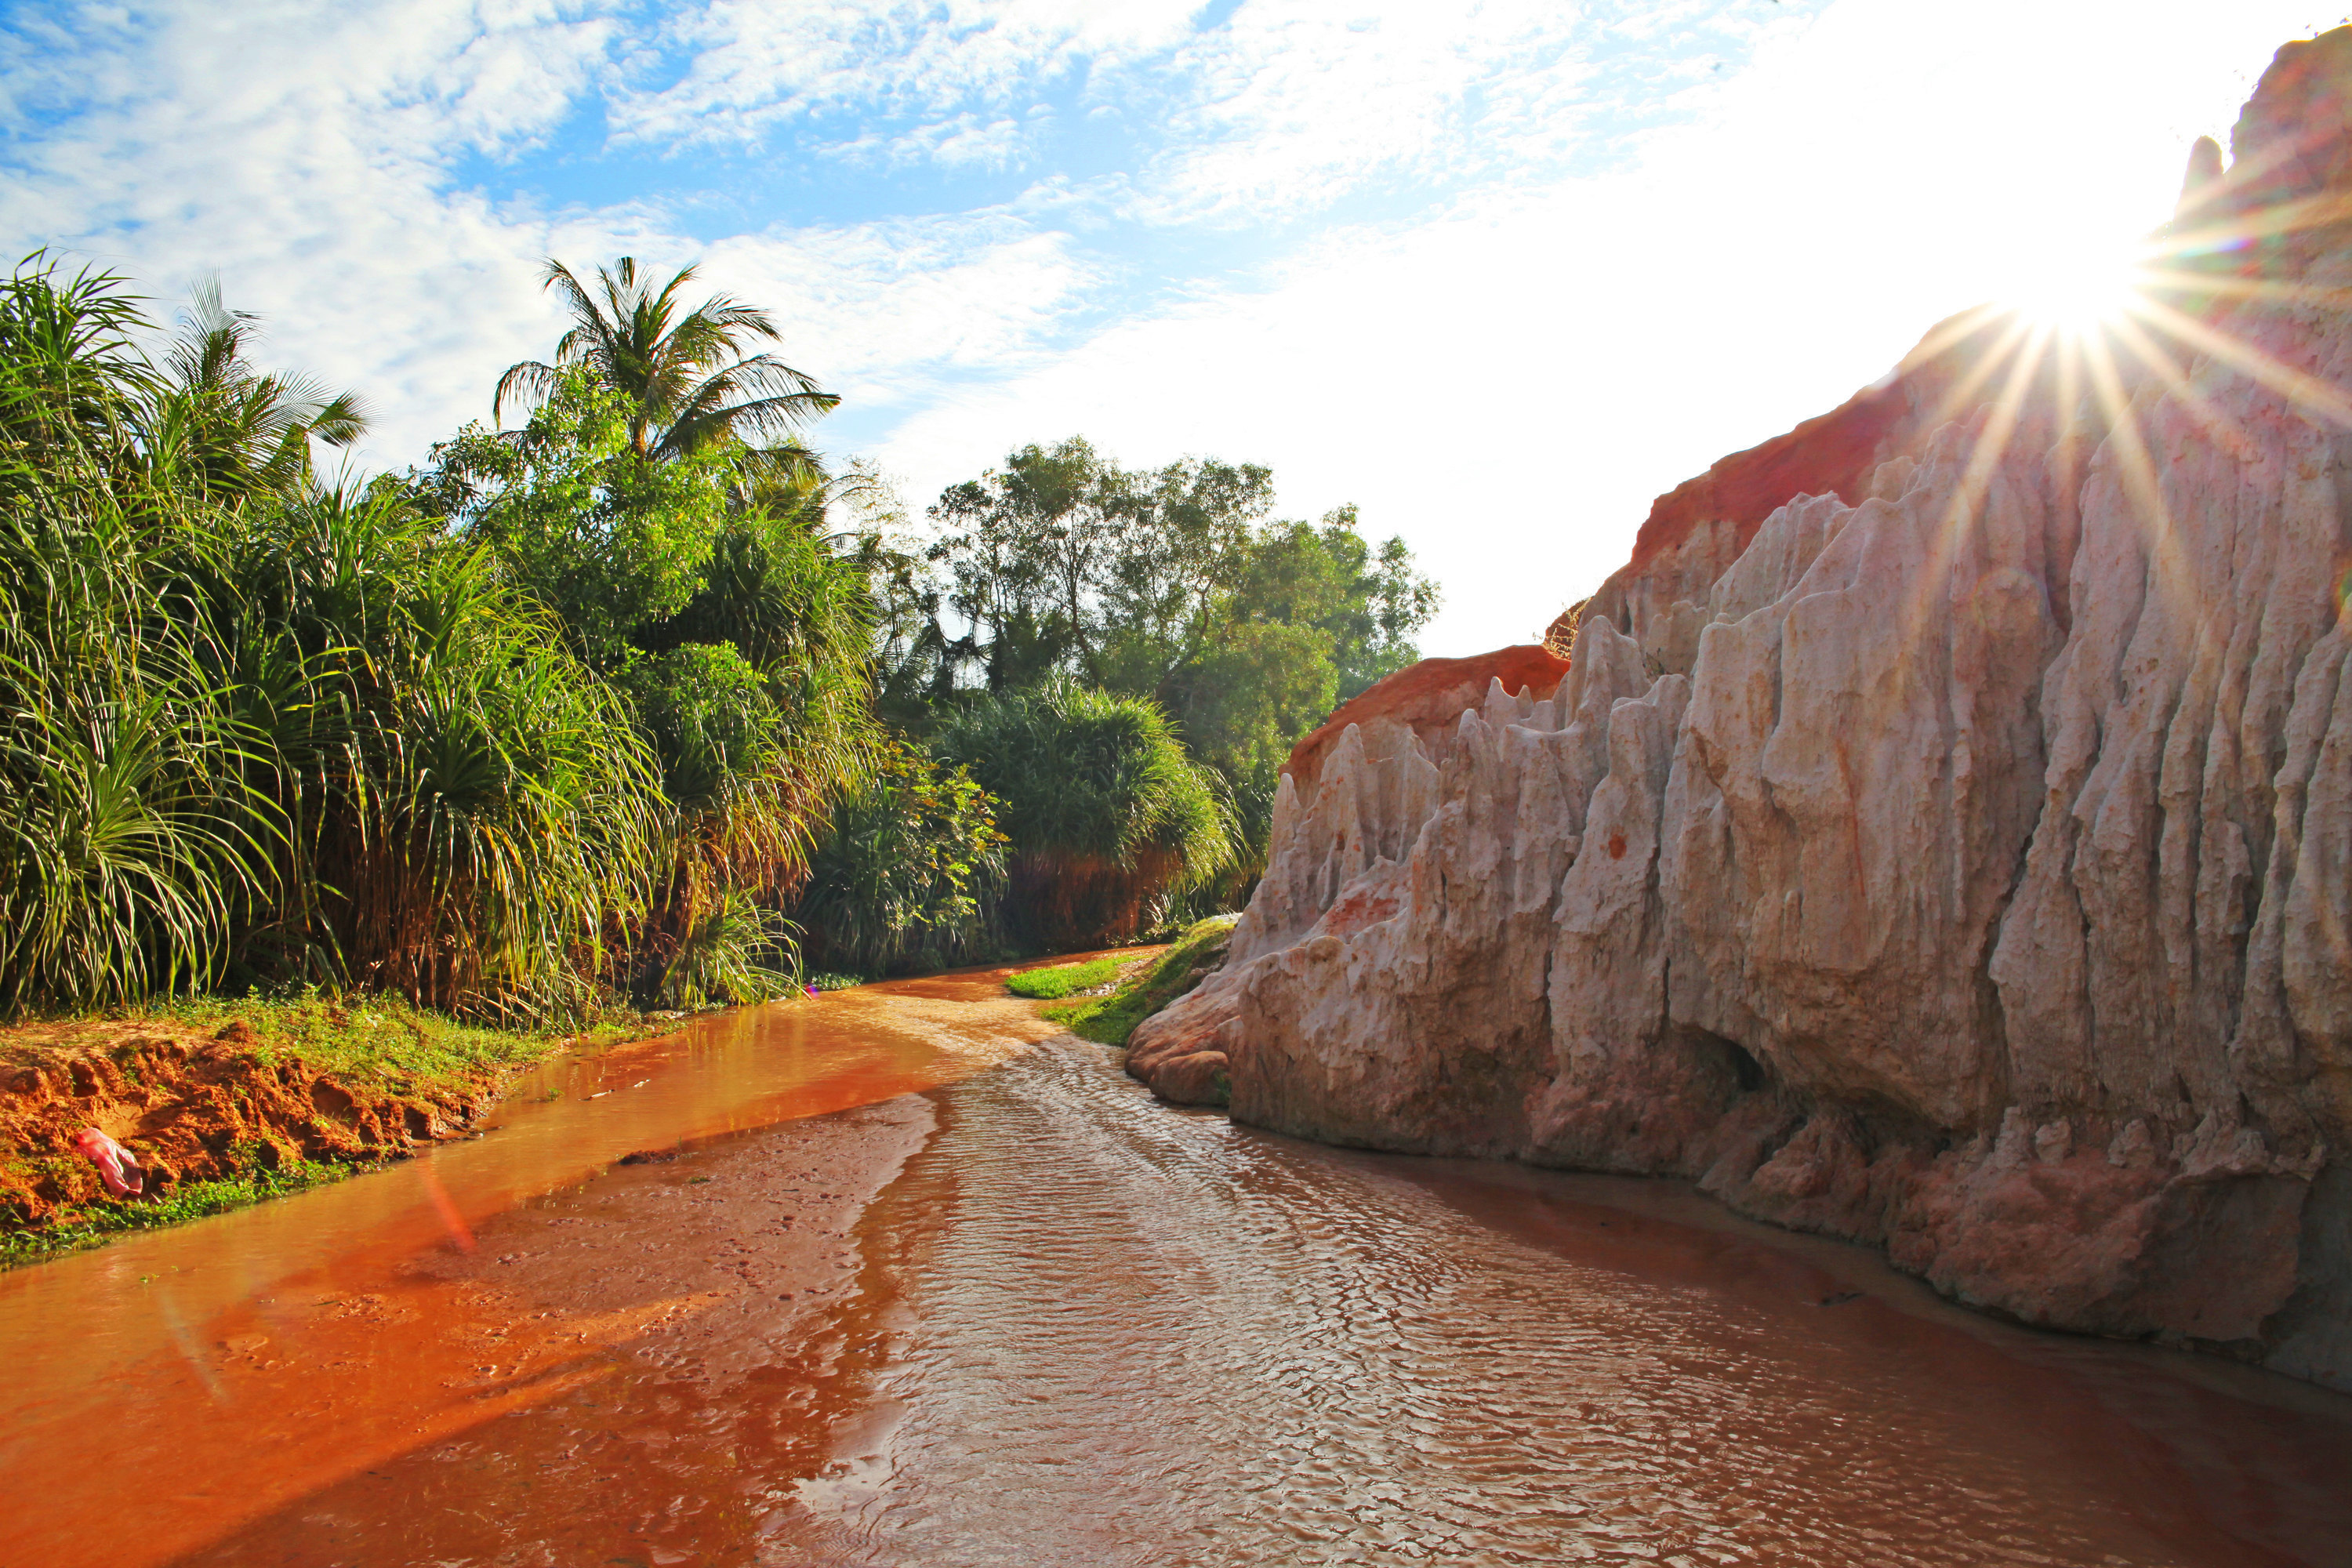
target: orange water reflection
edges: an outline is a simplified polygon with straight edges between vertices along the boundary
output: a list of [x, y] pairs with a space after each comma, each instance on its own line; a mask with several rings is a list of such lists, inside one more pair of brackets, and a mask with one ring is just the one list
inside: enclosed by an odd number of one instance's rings
[[478, 1135], [383, 1172], [268, 1205], [0, 1277], [0, 1365], [7, 1369], [0, 1447], [0, 1563], [100, 1563], [124, 1568], [167, 1561], [287, 1500], [488, 1420], [613, 1378], [629, 1364], [614, 1349], [701, 1303], [662, 1300], [602, 1313], [519, 1299], [493, 1285], [440, 1278], [419, 1263], [462, 1247], [493, 1217], [575, 1189], [632, 1151], [677, 1149], [955, 1081], [1046, 1032], [991, 971], [866, 988], [698, 1020], [675, 1035], [549, 1064], [522, 1079]]

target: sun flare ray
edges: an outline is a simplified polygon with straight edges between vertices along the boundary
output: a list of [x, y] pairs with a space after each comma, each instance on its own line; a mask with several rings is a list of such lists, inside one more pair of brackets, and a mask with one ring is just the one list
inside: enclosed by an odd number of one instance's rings
[[2308, 409], [2342, 426], [2352, 429], [2352, 399], [2330, 384], [2284, 363], [2252, 344], [2196, 319], [2161, 300], [2148, 297], [2140, 302], [2140, 313], [2160, 331], [2257, 382], [2298, 407]]

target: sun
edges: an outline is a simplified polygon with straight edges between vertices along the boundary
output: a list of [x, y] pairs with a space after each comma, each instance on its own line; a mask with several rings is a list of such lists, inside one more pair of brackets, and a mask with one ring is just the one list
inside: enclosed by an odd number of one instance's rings
[[2140, 248], [2086, 242], [2038, 247], [2035, 256], [2010, 277], [2001, 291], [2002, 300], [2037, 325], [2055, 332], [2088, 336], [2125, 316], [2140, 295], [2144, 260]]

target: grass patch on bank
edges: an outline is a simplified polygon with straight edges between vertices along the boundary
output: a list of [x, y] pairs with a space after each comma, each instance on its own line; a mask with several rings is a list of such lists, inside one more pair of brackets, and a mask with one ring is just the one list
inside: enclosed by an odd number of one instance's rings
[[1115, 979], [1123, 964], [1131, 961], [1110, 955], [1076, 963], [1029, 970], [1009, 976], [1005, 984], [1013, 994], [1029, 998], [1052, 1001], [1068, 997], [1072, 993], [1105, 984]]
[[1042, 1010], [1043, 1017], [1062, 1024], [1083, 1037], [1111, 1047], [1123, 1047], [1136, 1026], [1189, 989], [1192, 970], [1221, 953], [1239, 916], [1223, 914], [1196, 922], [1152, 964], [1108, 994], [1061, 1001]]
[[232, 1023], [242, 1022], [251, 1032], [250, 1048], [268, 1060], [296, 1057], [321, 1072], [420, 1089], [477, 1084], [540, 1061], [559, 1043], [593, 1047], [619, 1043], [667, 1026], [633, 1012], [614, 1010], [572, 1029], [510, 1028], [467, 1022], [381, 996], [340, 1000], [311, 994], [289, 999], [203, 998], [149, 1004], [137, 1016], [217, 1035]]
[[372, 1166], [341, 1164], [303, 1160], [278, 1169], [266, 1169], [256, 1163], [232, 1178], [184, 1182], [166, 1195], [125, 1203], [106, 1199], [61, 1214], [46, 1226], [0, 1233], [0, 1270], [97, 1247], [127, 1234], [161, 1229], [331, 1184]]

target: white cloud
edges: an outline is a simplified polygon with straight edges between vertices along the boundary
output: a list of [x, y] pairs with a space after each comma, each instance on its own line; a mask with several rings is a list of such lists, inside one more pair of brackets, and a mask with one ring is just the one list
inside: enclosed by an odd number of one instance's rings
[[169, 309], [197, 275], [218, 270], [233, 304], [265, 314], [272, 360], [363, 391], [380, 418], [359, 460], [391, 467], [419, 458], [429, 441], [488, 411], [488, 391], [505, 364], [545, 353], [561, 322], [537, 285], [538, 258], [553, 251], [583, 264], [629, 250], [658, 267], [703, 258], [709, 282], [778, 310], [796, 361], [869, 405], [905, 402], [942, 374], [1020, 369], [1087, 275], [1062, 237], [999, 213], [762, 232], [704, 246], [685, 237], [655, 202], [555, 213], [504, 209], [449, 184], [448, 162], [466, 150], [500, 153], [546, 132], [599, 69], [613, 39], [609, 20], [522, 5], [490, 14], [468, 5], [407, 0], [359, 14], [297, 8], [224, 25], [210, 6], [163, 12], [151, 32], [122, 33], [88, 11], [47, 55], [58, 79], [92, 83], [71, 120], [35, 135], [20, 122], [16, 177], [0, 186], [0, 224], [116, 267]]
[[994, 109], [1081, 64], [1100, 68], [1129, 55], [1164, 48], [1180, 36], [1200, 0], [1127, 0], [1116, 5], [1076, 0], [719, 0], [676, 21], [667, 42], [690, 59], [677, 79], [616, 98], [612, 114], [616, 133], [625, 140], [656, 142], [758, 141], [779, 123], [830, 111], [886, 112], [949, 120], [974, 107]]
[[[1221, 26], [1196, 32], [1192, 1], [719, 0], [646, 35], [640, 13], [593, 0], [388, 0], [349, 7], [174, 1], [132, 14], [92, 5], [19, 17], [0, 37], [0, 123], [9, 134], [0, 225], [110, 260], [166, 298], [217, 268], [236, 303], [269, 315], [282, 362], [364, 391], [385, 415], [372, 456], [396, 464], [486, 406], [498, 371], [548, 349], [560, 324], [534, 274], [550, 249], [583, 264], [628, 250], [657, 267], [702, 258], [708, 282], [777, 310], [791, 357], [850, 396], [838, 435], [872, 437], [917, 504], [1023, 443], [1082, 431], [1133, 464], [1198, 451], [1272, 463], [1294, 515], [1354, 499], [1375, 532], [1404, 531], [1450, 595], [1429, 647], [1455, 653], [1525, 636], [1620, 560], [1652, 498], [1719, 457], [1828, 407], [1893, 362], [1937, 316], [1973, 301], [2050, 251], [2130, 235], [2164, 216], [2189, 136], [2223, 130], [2273, 45], [2312, 19], [2279, 0], [2123, 5], [1990, 0], [1956, 13], [1902, 0], [1838, 0], [1815, 22], [1758, 0], [1582, 8], [1501, 0], [1464, 11], [1251, 0]], [[501, 205], [458, 184], [459, 160], [521, 158], [600, 94], [618, 134], [642, 142], [758, 138], [811, 113], [853, 122], [837, 143], [940, 169], [1003, 166], [1039, 146], [1038, 86], [1085, 78], [1071, 115], [1104, 110], [1161, 138], [1160, 157], [1080, 180], [1048, 172], [1013, 201], [885, 220], [784, 224], [698, 243], [683, 232], [692, 190], [578, 207]], [[1380, 218], [1324, 234], [1240, 281], [1198, 226], [1180, 237], [1201, 259], [1171, 304], [1139, 306], [1100, 228], [1108, 216], [1296, 220], [1353, 195]], [[1456, 193], [1434, 213], [1380, 198], [1407, 184]]]
[[2000, 0], [1928, 22], [1909, 0], [1844, 0], [1809, 30], [1771, 43], [1755, 68], [1722, 91], [1706, 123], [1654, 138], [1638, 167], [1528, 192], [1486, 194], [1409, 229], [1338, 233], [1291, 261], [1267, 288], [1217, 296], [1117, 324], [1051, 363], [995, 387], [961, 391], [905, 421], [881, 454], [919, 500], [1027, 441], [1082, 431], [1134, 465], [1194, 451], [1271, 462], [1293, 514], [1358, 500], [1369, 531], [1403, 531], [1449, 598], [1426, 647], [1457, 654], [1525, 637], [1622, 561], [1652, 499], [1712, 462], [1832, 406], [1891, 365], [1939, 316], [1978, 301], [2052, 252], [2130, 237], [2167, 217], [2191, 136], [2224, 131], [2272, 49], [2305, 20], [2286, 5], [2250, 3], [2224, 17], [2198, 4], [2133, 7], [2127, 26], [2105, 8]]
[[1593, 30], [1585, 12], [1548, 0], [1491, 0], [1464, 7], [1375, 5], [1345, 0], [1243, 5], [1224, 27], [1189, 39], [1176, 54], [1176, 67], [1200, 81], [1196, 102], [1173, 117], [1174, 144], [1155, 167], [1145, 211], [1164, 220], [1223, 207], [1307, 209], [1326, 205], [1376, 173], [1431, 178], [1473, 164], [1517, 161], [1529, 133], [1549, 143], [1563, 128], [1549, 119], [1540, 127], [1486, 113], [1486, 93], [1505, 104], [1558, 71], [1590, 79], [1571, 65], [1572, 49]]

